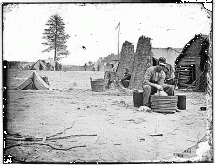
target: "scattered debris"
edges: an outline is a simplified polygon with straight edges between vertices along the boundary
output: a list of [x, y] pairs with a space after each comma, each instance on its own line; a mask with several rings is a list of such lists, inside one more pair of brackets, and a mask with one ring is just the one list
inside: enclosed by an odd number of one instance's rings
[[136, 118], [138, 119], [129, 119], [124, 121], [129, 121], [134, 123], [137, 124], [144, 122], [145, 122], [145, 120], [141, 118]]
[[[97, 134], [86, 134], [72, 135], [56, 137], [55, 136], [63, 134], [66, 130], [72, 128], [74, 124], [74, 121], [72, 125], [72, 126], [63, 130], [64, 131], [55, 134], [51, 136], [45, 136], [42, 138], [38, 138], [31, 136], [26, 136], [24, 137], [18, 134], [8, 134], [9, 137], [6, 137], [7, 140], [13, 140], [19, 142], [24, 141], [21, 143], [16, 144], [6, 147], [5, 146], [5, 150], [10, 148], [18, 146], [33, 145], [46, 145], [52, 148], [52, 149], [61, 150], [68, 150], [79, 147], [86, 147], [86, 145], [76, 146], [71, 147], [67, 148], [57, 148], [52, 145], [45, 143], [45, 141], [49, 141], [53, 142], [53, 140], [66, 139], [72, 137], [90, 136], [97, 136]], [[41, 141], [42, 142], [37, 142], [37, 141]]]
[[114, 145], [122, 145], [119, 143], [114, 143]]
[[201, 112], [202, 111], [206, 111], [207, 107], [200, 107]]
[[71, 84], [74, 86], [75, 86], [79, 85], [75, 82]]
[[145, 138], [138, 138], [138, 141], [143, 142], [141, 141], [145, 141]]
[[51, 147], [52, 149], [59, 150], [69, 150], [75, 148], [82, 147], [86, 147], [86, 145], [76, 146], [71, 147], [67, 148], [57, 148], [47, 143], [44, 143], [36, 142], [34, 143], [28, 143], [22, 144], [22, 143], [9, 146], [10, 147], [5, 147], [5, 151], [6, 150], [10, 148], [18, 146], [31, 145], [45, 145]]
[[146, 106], [141, 106], [136, 110], [139, 111], [148, 112], [152, 112], [151, 108], [150, 108]]
[[150, 134], [150, 136], [163, 136], [163, 134], [161, 134], [157, 133], [157, 135], [155, 132], [154, 134]]

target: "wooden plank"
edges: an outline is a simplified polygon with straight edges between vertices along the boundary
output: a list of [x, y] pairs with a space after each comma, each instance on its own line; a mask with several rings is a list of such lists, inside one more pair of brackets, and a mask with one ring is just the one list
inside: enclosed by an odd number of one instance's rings
[[160, 96], [152, 95], [151, 98], [165, 99], [177, 99], [179, 97], [177, 96]]
[[155, 98], [151, 98], [151, 101], [177, 101], [178, 99], [179, 98], [170, 99], [160, 98], [162, 99]]
[[155, 106], [166, 106], [164, 107], [176, 106], [178, 102], [170, 103], [161, 103], [161, 102], [157, 104], [155, 103], [150, 105]]
[[194, 66], [180, 66], [179, 69], [186, 69], [186, 68], [190, 69]]
[[164, 103], [162, 104], [169, 103], [174, 103], [178, 101], [178, 99], [173, 99], [175, 100], [171, 99], [173, 100], [151, 100], [152, 103], [157, 103], [155, 102], [160, 103]]
[[174, 110], [163, 110], [157, 109], [152, 111], [155, 111], [153, 112], [164, 113], [175, 113], [177, 111], [173, 109]]
[[190, 76], [190, 73], [184, 72], [180, 72], [179, 77], [181, 75]]
[[160, 106], [151, 105], [151, 108], [154, 109], [158, 108], [167, 109], [173, 109], [177, 108], [177, 107], [176, 103], [175, 105], [170, 106], [166, 106], [162, 105], [164, 106], [158, 105]]
[[178, 79], [187, 79], [191, 78], [191, 76], [181, 75], [180, 75]]
[[155, 110], [161, 110], [165, 111], [172, 110], [176, 110], [177, 108], [178, 107], [174, 107], [172, 108], [165, 108], [167, 109], [161, 108], [150, 108], [154, 111]]
[[151, 107], [152, 110], [159, 110], [157, 109], [162, 110], [167, 110], [165, 111], [172, 110], [176, 110], [177, 108], [177, 106], [173, 106], [175, 107], [165, 107], [167, 108], [163, 107]]
[[190, 81], [188, 80], [179, 80], [179, 83], [184, 83], [186, 84]]
[[170, 102], [165, 102], [161, 101], [163, 102], [153, 101], [150, 103], [153, 105], [167, 105], [167, 107], [169, 103], [169, 105], [176, 104], [177, 104], [178, 101]]
[[191, 77], [179, 77], [178, 79], [183, 81], [184, 80], [189, 81]]
[[187, 79], [191, 78], [191, 76], [181, 75], [180, 74], [179, 79]]
[[163, 103], [168, 102], [177, 102], [178, 99], [170, 99], [172, 100], [163, 99], [157, 100], [159, 99], [151, 99], [152, 102], [165, 102]]
[[178, 101], [174, 101], [176, 102], [164, 102], [166, 103], [160, 102], [151, 102], [151, 105], [156, 106], [161, 106], [159, 105], [164, 106], [162, 105], [169, 106], [176, 105]]
[[162, 101], [152, 100], [152, 102], [151, 100], [152, 104], [171, 104], [179, 102], [177, 101], [179, 100], [171, 101]]
[[176, 107], [177, 106], [177, 102], [173, 104], [156, 104], [158, 105], [154, 104], [151, 104], [151, 108], [157, 107], [161, 107], [169, 109], [167, 108], [172, 107]]
[[152, 102], [151, 106], [152, 105], [165, 105], [166, 107], [166, 103], [167, 104], [171, 106], [172, 105], [176, 105], [177, 103], [177, 101], [173, 102], [167, 102], [169, 103], [165, 102], [167, 103], [159, 102]]

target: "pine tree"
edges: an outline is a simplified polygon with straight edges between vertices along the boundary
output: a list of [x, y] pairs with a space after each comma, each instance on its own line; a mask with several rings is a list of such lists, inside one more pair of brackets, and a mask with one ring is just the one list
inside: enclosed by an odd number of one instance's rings
[[[54, 50], [54, 59], [55, 65], [57, 60], [58, 61], [61, 58], [67, 57], [69, 55], [69, 51], [66, 49], [67, 47], [65, 44], [70, 36], [69, 35], [65, 33], [65, 25], [62, 18], [58, 15], [56, 14], [51, 16], [45, 25], [49, 27], [46, 29], [44, 29], [43, 37], [41, 37], [47, 41], [41, 44], [48, 46], [48, 48], [42, 51], [45, 52], [49, 52], [53, 50]], [[54, 64], [54, 68], [56, 71], [56, 65], [55, 66]]]

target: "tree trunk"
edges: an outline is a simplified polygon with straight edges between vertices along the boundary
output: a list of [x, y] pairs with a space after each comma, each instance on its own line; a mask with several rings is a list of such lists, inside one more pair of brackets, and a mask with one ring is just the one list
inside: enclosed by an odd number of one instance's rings
[[54, 62], [54, 71], [56, 71], [56, 47], [55, 49]]
[[55, 29], [56, 27], [55, 38], [55, 47], [54, 60], [54, 71], [56, 71], [56, 55], [57, 51], [56, 48], [57, 50], [56, 45], [57, 31], [57, 21], [55, 21], [56, 24]]
[[54, 59], [54, 72], [56, 69], [56, 35], [55, 37], [55, 46]]

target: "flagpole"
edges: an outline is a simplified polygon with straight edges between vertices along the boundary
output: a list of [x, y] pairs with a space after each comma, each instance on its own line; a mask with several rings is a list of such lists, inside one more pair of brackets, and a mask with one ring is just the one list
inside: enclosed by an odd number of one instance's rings
[[119, 55], [119, 39], [120, 27], [120, 23], [119, 21], [119, 25], [118, 38], [118, 57]]

